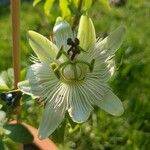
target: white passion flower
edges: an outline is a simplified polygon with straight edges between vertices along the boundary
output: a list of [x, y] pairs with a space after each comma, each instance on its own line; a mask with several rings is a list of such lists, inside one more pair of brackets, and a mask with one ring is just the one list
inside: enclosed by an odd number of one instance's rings
[[102, 109], [111, 114], [116, 116], [120, 116], [124, 111], [122, 103], [116, 95], [114, 95], [107, 83], [113, 74], [115, 65], [112, 57], [121, 44], [125, 30], [122, 26], [118, 28], [107, 37], [103, 39], [96, 39], [95, 29], [93, 25], [92, 20], [87, 16], [81, 16], [77, 36], [72, 32], [70, 25], [66, 21], [61, 18], [57, 19], [53, 30], [54, 34], [53, 42], [47, 39], [47, 38], [33, 31], [28, 31], [29, 43], [33, 50], [36, 54], [39, 60], [40, 61], [34, 61], [34, 64], [30, 66], [27, 76], [27, 80], [23, 81], [18, 84], [18, 88], [25, 93], [35, 95], [45, 100], [45, 110], [42, 116], [39, 128], [39, 138], [43, 139], [49, 136], [58, 126], [62, 121], [65, 115], [65, 113], [67, 110], [71, 118], [74, 122], [81, 123], [86, 121], [89, 117], [94, 105], [98, 106]]

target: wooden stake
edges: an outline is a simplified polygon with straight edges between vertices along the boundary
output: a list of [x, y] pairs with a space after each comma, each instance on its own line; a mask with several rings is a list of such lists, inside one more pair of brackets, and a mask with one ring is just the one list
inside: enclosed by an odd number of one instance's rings
[[19, 82], [20, 78], [20, 0], [11, 0], [11, 7], [12, 23], [12, 40], [13, 44], [12, 55], [13, 60], [14, 76], [14, 86], [16, 90], [17, 88], [17, 83]]

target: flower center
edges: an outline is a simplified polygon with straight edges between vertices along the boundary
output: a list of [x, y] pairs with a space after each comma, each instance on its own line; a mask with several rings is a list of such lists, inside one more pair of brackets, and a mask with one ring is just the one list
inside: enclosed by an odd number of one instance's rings
[[62, 55], [65, 55], [67, 59], [66, 61], [60, 64], [55, 63], [51, 64], [51, 66], [57, 78], [60, 79], [65, 82], [80, 81], [84, 79], [89, 69], [89, 72], [92, 72], [94, 67], [95, 59], [94, 59], [89, 63], [81, 60], [77, 60], [75, 56], [81, 53], [81, 51], [85, 52], [79, 45], [79, 41], [76, 37], [74, 42], [72, 39], [68, 37], [67, 44], [71, 46], [67, 52], [63, 50], [63, 47], [60, 49], [56, 57], [57, 61]]

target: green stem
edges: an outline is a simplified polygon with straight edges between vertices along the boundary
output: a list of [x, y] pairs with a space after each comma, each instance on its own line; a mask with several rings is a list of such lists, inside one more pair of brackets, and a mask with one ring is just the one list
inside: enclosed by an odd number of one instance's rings
[[78, 5], [77, 12], [73, 20], [72, 29], [73, 31], [75, 29], [78, 23], [79, 19], [81, 15], [81, 11], [83, 0], [78, 0]]

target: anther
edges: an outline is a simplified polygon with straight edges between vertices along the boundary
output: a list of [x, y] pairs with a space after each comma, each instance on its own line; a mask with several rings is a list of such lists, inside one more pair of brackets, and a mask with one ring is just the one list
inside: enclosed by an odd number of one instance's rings
[[75, 38], [75, 45], [79, 45], [79, 43], [80, 43], [78, 38]]
[[62, 46], [56, 56], [56, 59], [59, 59], [62, 54], [63, 48], [63, 46]]
[[95, 59], [93, 59], [90, 64], [89, 68], [90, 72], [93, 72], [95, 61]]
[[52, 69], [54, 72], [55, 76], [59, 79], [60, 79], [60, 73], [58, 68], [57, 70], [57, 64], [53, 63], [51, 65]]
[[71, 38], [68, 38], [67, 41], [67, 45], [74, 46], [74, 43]]

